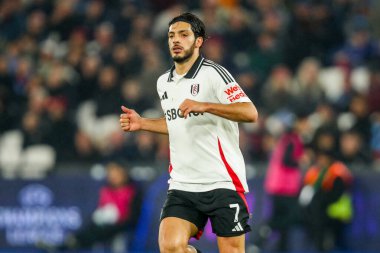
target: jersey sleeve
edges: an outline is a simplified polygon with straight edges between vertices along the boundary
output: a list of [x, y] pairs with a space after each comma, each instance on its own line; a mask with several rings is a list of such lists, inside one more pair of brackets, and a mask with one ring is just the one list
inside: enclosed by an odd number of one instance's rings
[[212, 75], [214, 87], [215, 92], [218, 99], [222, 104], [229, 104], [239, 102], [252, 102], [240, 86], [226, 69], [220, 66], [215, 71], [214, 75]]

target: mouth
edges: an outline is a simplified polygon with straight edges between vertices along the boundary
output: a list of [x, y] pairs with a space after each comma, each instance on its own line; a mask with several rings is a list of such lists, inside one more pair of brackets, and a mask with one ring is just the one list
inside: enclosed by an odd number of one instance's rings
[[172, 47], [172, 52], [176, 54], [178, 54], [182, 52], [183, 48], [179, 46], [176, 46]]

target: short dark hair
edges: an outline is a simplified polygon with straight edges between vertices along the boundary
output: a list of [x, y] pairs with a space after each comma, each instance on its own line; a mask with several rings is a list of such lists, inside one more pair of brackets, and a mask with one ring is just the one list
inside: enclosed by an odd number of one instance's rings
[[187, 12], [175, 17], [170, 21], [168, 25], [169, 27], [173, 24], [180, 21], [188, 23], [191, 25], [191, 28], [194, 33], [196, 38], [198, 37], [202, 37], [204, 41], [207, 39], [206, 36], [206, 32], [204, 23], [195, 15], [191, 13]]

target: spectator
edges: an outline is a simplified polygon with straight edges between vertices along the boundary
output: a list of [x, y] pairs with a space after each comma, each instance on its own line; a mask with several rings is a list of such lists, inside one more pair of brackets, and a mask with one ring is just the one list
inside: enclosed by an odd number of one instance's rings
[[101, 68], [99, 73], [97, 91], [95, 94], [94, 101], [96, 105], [96, 116], [101, 117], [114, 114], [118, 111], [119, 106], [121, 102], [119, 78], [116, 69], [112, 66], [106, 66]]
[[224, 50], [225, 46], [225, 43], [222, 38], [215, 36], [213, 36], [213, 37], [207, 40], [207, 44], [205, 46], [204, 44], [203, 53], [204, 55], [211, 60], [218, 63], [229, 66], [227, 65], [229, 61], [226, 58], [226, 51]]
[[267, 225], [259, 228], [259, 234], [258, 243], [260, 247], [263, 242], [260, 240], [268, 239], [272, 230], [279, 231], [280, 237], [276, 250], [284, 252], [288, 250], [288, 237], [290, 229], [297, 224], [298, 216], [298, 203], [297, 205], [298, 196], [301, 186], [301, 161], [304, 150], [304, 145], [300, 135], [300, 122], [305, 119], [296, 117], [291, 114], [283, 114], [280, 119], [286, 129], [279, 139], [275, 146], [270, 159], [265, 181], [265, 190], [270, 196], [272, 203], [272, 213], [269, 221]]
[[74, 0], [69, 0], [65, 1], [59, 1], [55, 2], [55, 5], [51, 14], [49, 22], [50, 26], [49, 30], [56, 32], [60, 39], [67, 40], [72, 31], [81, 23], [79, 15], [75, 11], [75, 4], [76, 4]]
[[22, 125], [21, 129], [23, 134], [23, 148], [38, 144], [46, 144], [47, 142], [46, 133], [47, 129], [47, 125], [43, 122], [41, 115], [37, 114], [38, 113], [28, 111], [24, 115], [22, 121]]
[[85, 53], [85, 48], [87, 41], [83, 30], [81, 29], [75, 29], [70, 35], [69, 39], [67, 43], [63, 43], [62, 47], [66, 47], [66, 49], [64, 49], [68, 52], [66, 53], [65, 58], [66, 62], [76, 71], [80, 71], [80, 64], [83, 57]]
[[80, 79], [78, 83], [77, 90], [79, 103], [83, 102], [87, 100], [93, 99], [95, 94], [98, 74], [98, 72], [100, 68], [100, 58], [96, 56], [87, 56], [82, 59], [79, 72], [80, 75]]
[[28, 16], [26, 24], [27, 25], [26, 30], [26, 34], [31, 37], [38, 42], [40, 42], [44, 39], [45, 39], [47, 34], [45, 33], [47, 32], [46, 25], [46, 15], [43, 11], [39, 10], [34, 10], [36, 11], [31, 12]]
[[148, 14], [146, 13], [138, 13], [136, 14], [135, 14], [132, 20], [131, 28], [130, 32], [130, 36], [128, 36], [127, 41], [128, 45], [132, 47], [133, 48], [137, 49], [143, 45], [142, 42], [149, 40], [149, 32], [150, 34], [152, 28], [151, 26], [151, 22], [152, 22]]
[[380, 168], [380, 114], [377, 113], [372, 116], [372, 127], [371, 132], [372, 130], [372, 135], [370, 144], [372, 156], [375, 162], [374, 163], [376, 169], [379, 170]]
[[54, 148], [57, 154], [57, 162], [63, 162], [68, 160], [72, 160], [75, 158], [74, 145], [74, 139], [71, 137], [74, 136], [75, 130], [75, 126], [69, 118], [67, 112], [67, 105], [64, 99], [53, 97], [47, 100], [46, 108], [47, 112], [47, 121], [48, 127], [46, 135], [47, 143]]
[[83, 19], [84, 20], [82, 26], [84, 30], [85, 31], [86, 31], [87, 38], [92, 39], [94, 38], [95, 34], [95, 28], [99, 26], [102, 23], [106, 21], [106, 13], [105, 2], [98, 0], [94, 0], [96, 1], [87, 1], [87, 2]]
[[368, 21], [365, 17], [361, 16], [354, 16], [349, 24], [348, 22], [350, 28], [349, 33], [347, 37], [345, 45], [341, 48], [342, 52], [347, 56], [352, 68], [353, 67], [362, 66], [372, 58], [375, 54], [375, 46], [370, 34]]
[[[315, 149], [316, 148], [327, 150], [331, 150], [331, 152], [335, 152], [335, 156], [339, 155], [338, 154], [338, 135], [339, 133], [337, 129], [333, 125], [327, 124], [329, 125], [324, 125], [316, 129], [315, 133], [312, 140], [310, 144], [311, 144], [309, 148]], [[315, 154], [314, 150], [313, 153]]]
[[371, 71], [370, 78], [370, 84], [366, 101], [368, 101], [368, 108], [371, 113], [374, 112], [380, 112], [380, 98], [379, 100], [380, 94], [380, 66], [374, 66]]
[[329, 251], [334, 249], [339, 250], [344, 250], [346, 246], [344, 240], [344, 231], [345, 225], [351, 221], [352, 217], [352, 211], [351, 195], [349, 191], [353, 178], [348, 168], [341, 162], [335, 159], [334, 151], [330, 149], [316, 148], [316, 155], [315, 164], [310, 167], [306, 173], [304, 180], [304, 187], [300, 195], [300, 202], [304, 209], [306, 227], [317, 250], [323, 252]]
[[127, 79], [122, 83], [121, 93], [123, 101], [123, 104], [128, 108], [135, 108], [135, 110], [142, 113], [143, 112], [148, 109], [153, 107], [152, 99], [147, 97], [146, 96], [144, 92], [143, 94], [141, 82], [137, 79]]
[[268, 76], [274, 66], [280, 64], [282, 60], [281, 52], [276, 42], [274, 35], [267, 32], [263, 32], [258, 35], [257, 42], [257, 46], [250, 54], [251, 67], [257, 75], [260, 81], [265, 80], [265, 77]]
[[113, 50], [113, 56], [112, 54], [114, 64], [117, 69], [118, 73], [121, 78], [127, 78], [138, 75], [140, 73], [142, 66], [142, 60], [140, 56], [135, 52], [134, 53], [133, 49], [126, 44], [124, 43], [118, 43], [120, 44], [116, 44]]
[[288, 21], [287, 12], [286, 12], [279, 10], [272, 10], [274, 11], [269, 11], [264, 14], [262, 21], [262, 26], [260, 30], [264, 32], [267, 32], [274, 35], [276, 39], [276, 43], [281, 45], [282, 47], [282, 41], [284, 37], [285, 33], [285, 29], [284, 29], [287, 25]]
[[18, 100], [21, 101], [26, 98], [26, 92], [27, 86], [26, 88], [29, 79], [32, 75], [33, 71], [33, 66], [31, 60], [26, 58], [19, 58], [17, 62], [17, 68], [16, 68], [14, 73], [13, 74], [13, 79], [12, 88]]
[[12, 127], [14, 127], [12, 122], [10, 105], [13, 97], [12, 84], [11, 76], [8, 72], [7, 66], [7, 62], [4, 56], [0, 55], [0, 133], [5, 131]]
[[134, 162], [154, 163], [156, 160], [158, 145], [156, 136], [151, 133], [147, 132], [139, 132], [134, 135], [134, 140], [127, 142], [124, 148], [124, 155], [130, 160]]
[[156, 77], [161, 73], [165, 71], [162, 63], [165, 62], [162, 55], [162, 51], [158, 48], [156, 43], [151, 39], [146, 39], [139, 42], [138, 50], [140, 55], [142, 56], [142, 66], [141, 70], [139, 74], [139, 80], [141, 83], [142, 90], [146, 97], [150, 98], [155, 102], [153, 103], [158, 103], [156, 86]]
[[48, 0], [36, 0], [29, 2], [25, 7], [27, 14], [36, 10], [40, 10], [44, 12], [46, 14], [51, 14], [52, 12], [53, 7], [54, 3]]
[[261, 101], [260, 98], [261, 97], [258, 91], [256, 91], [258, 88], [257, 82], [257, 78], [255, 74], [251, 71], [247, 69], [247, 70], [241, 72], [236, 78], [238, 82], [245, 91], [248, 96], [253, 98], [259, 105]]
[[94, 39], [87, 44], [87, 52], [90, 54], [96, 54], [101, 56], [103, 60], [104, 60], [109, 64], [111, 63], [113, 43], [114, 41], [114, 29], [113, 25], [109, 22], [105, 22], [100, 24], [96, 27], [94, 34]]
[[316, 109], [318, 104], [325, 99], [325, 95], [321, 86], [318, 79], [320, 70], [320, 65], [319, 61], [314, 58], [305, 58], [300, 65], [297, 72], [292, 85], [292, 93], [295, 100], [295, 104], [296, 108], [302, 108], [309, 113], [313, 113]]
[[12, 119], [10, 114], [9, 113], [9, 108], [8, 110], [9, 105], [9, 101], [7, 95], [4, 91], [0, 89], [0, 133], [2, 133], [9, 129], [12, 125]]
[[365, 141], [360, 133], [355, 130], [349, 130], [342, 133], [339, 140], [340, 160], [345, 164], [347, 164], [354, 168], [362, 170], [368, 169], [369, 165], [372, 160], [371, 157], [371, 153], [369, 147], [365, 145]]
[[0, 37], [4, 38], [7, 40], [12, 41], [19, 38], [23, 31], [23, 23], [25, 22], [24, 17], [22, 11], [21, 1], [1, 1], [0, 6]]
[[351, 100], [349, 107], [349, 115], [353, 115], [353, 120], [351, 129], [352, 129], [359, 133], [364, 139], [364, 143], [368, 144], [371, 137], [371, 123], [369, 115], [368, 104], [365, 96], [359, 94], [355, 94]]
[[65, 65], [61, 62], [54, 62], [51, 66], [45, 81], [45, 87], [47, 92], [49, 96], [64, 100], [64, 103], [66, 103], [67, 109], [67, 113], [71, 116], [76, 108], [77, 104], [77, 95], [75, 87], [73, 82], [73, 72], [72, 68], [67, 65]]
[[[250, 17], [249, 13], [245, 9], [241, 8], [236, 8], [231, 10], [228, 20], [228, 28], [225, 34], [225, 43], [227, 47], [235, 53], [240, 52], [244, 52], [252, 50], [254, 45], [254, 39], [253, 41], [254, 36], [252, 26], [253, 21]], [[235, 42], [239, 41], [239, 43]]]
[[118, 14], [115, 18], [114, 24], [115, 28], [115, 38], [117, 42], [127, 41], [130, 36], [131, 30], [133, 28], [131, 28], [133, 20], [139, 11], [136, 5], [137, 2], [132, 2], [128, 1], [126, 2], [122, 2], [119, 9], [118, 10], [119, 16]]
[[287, 67], [283, 66], [277, 66], [272, 70], [271, 74], [268, 79], [268, 80], [264, 85], [261, 96], [262, 98], [263, 105], [268, 114], [272, 114], [281, 110], [289, 110], [291, 111], [295, 109], [293, 104], [294, 99], [291, 90], [291, 86], [292, 76], [290, 71]]

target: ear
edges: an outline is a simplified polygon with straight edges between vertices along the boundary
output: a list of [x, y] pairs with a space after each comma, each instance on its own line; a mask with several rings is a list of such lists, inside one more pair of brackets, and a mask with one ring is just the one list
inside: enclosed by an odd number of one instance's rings
[[195, 43], [197, 48], [200, 48], [203, 44], [204, 41], [202, 37], [197, 37], [195, 42], [197, 43]]

